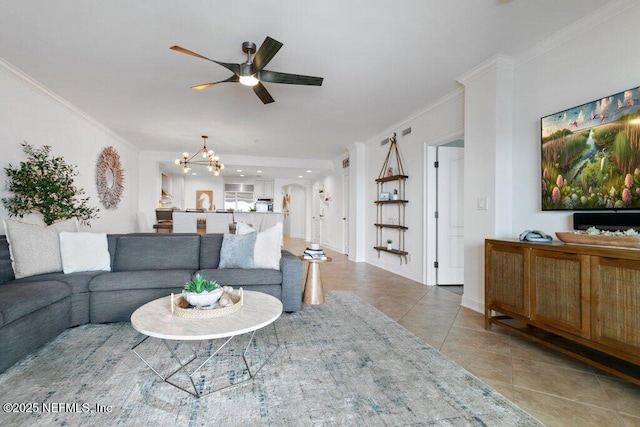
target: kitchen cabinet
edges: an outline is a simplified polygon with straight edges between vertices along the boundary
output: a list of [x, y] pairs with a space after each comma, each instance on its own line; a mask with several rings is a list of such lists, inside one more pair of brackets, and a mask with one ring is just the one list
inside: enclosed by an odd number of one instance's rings
[[274, 182], [267, 180], [256, 180], [254, 183], [254, 194], [255, 198], [267, 198], [272, 199], [274, 194]]

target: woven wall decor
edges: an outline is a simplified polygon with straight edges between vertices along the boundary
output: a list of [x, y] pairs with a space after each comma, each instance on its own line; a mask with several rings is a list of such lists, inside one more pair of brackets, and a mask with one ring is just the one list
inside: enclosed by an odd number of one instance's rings
[[96, 180], [99, 198], [104, 207], [108, 209], [116, 209], [119, 203], [124, 189], [124, 171], [121, 164], [120, 157], [116, 150], [111, 146], [103, 149], [97, 161]]

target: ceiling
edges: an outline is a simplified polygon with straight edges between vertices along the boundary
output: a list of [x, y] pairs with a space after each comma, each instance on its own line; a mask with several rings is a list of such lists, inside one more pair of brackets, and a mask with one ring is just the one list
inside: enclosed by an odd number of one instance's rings
[[[93, 0], [0, 0], [0, 57], [96, 119], [143, 151], [194, 152], [201, 147], [201, 135], [209, 135], [209, 145], [225, 160], [225, 155], [238, 159], [268, 156], [281, 159], [281, 166], [297, 166], [291, 174], [305, 176], [307, 170], [318, 165], [318, 160], [332, 160], [347, 152], [345, 147], [356, 141], [365, 141], [458, 88], [456, 78], [497, 53], [515, 56], [609, 2], [604, 0], [407, 0], [392, 2], [388, 0], [287, 0], [228, 2], [205, 0]], [[188, 89], [193, 85], [226, 79], [232, 73], [214, 63], [172, 51], [168, 48], [176, 44], [217, 61], [243, 63], [242, 41], [253, 41], [259, 46], [267, 35], [285, 44], [266, 68], [275, 71], [324, 77], [322, 87], [265, 84], [276, 102], [265, 106], [249, 88], [236, 83], [224, 83], [199, 92]], [[248, 165], [239, 160], [225, 169], [227, 176]], [[285, 174], [285, 170], [272, 165], [269, 174]]]

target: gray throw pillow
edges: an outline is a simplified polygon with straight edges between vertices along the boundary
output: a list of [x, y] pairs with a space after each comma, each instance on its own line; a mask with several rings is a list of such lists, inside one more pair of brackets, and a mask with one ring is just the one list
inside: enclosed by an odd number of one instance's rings
[[252, 269], [254, 266], [254, 250], [257, 234], [258, 233], [254, 232], [249, 234], [244, 235], [224, 234], [220, 255], [220, 259], [219, 268], [239, 268]]

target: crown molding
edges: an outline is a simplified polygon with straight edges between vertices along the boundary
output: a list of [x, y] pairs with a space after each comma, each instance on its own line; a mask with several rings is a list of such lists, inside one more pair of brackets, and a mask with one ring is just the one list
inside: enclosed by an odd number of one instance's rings
[[63, 108], [79, 117], [83, 120], [125, 145], [136, 151], [140, 150], [121, 136], [100, 122], [48, 88], [19, 69], [0, 57], [0, 70], [27, 87], [50, 99]]
[[535, 45], [515, 58], [515, 64], [517, 68], [571, 40], [595, 27], [602, 27], [605, 22], [621, 14], [631, 8], [640, 4], [635, 0], [616, 0], [579, 19], [568, 26]]
[[477, 79], [488, 73], [498, 69], [513, 70], [514, 68], [514, 61], [512, 57], [505, 55], [498, 54], [488, 59], [483, 62], [457, 78], [456, 81], [465, 86]]
[[409, 124], [418, 117], [438, 108], [443, 105], [453, 100], [464, 98], [464, 88], [460, 87], [440, 98], [433, 103], [427, 106], [396, 123], [388, 127], [383, 131], [375, 135], [368, 140], [370, 143], [384, 137], [391, 134], [398, 129]]

